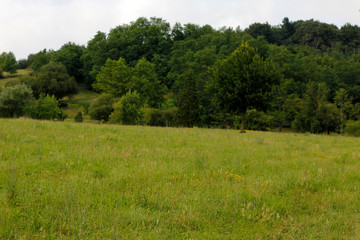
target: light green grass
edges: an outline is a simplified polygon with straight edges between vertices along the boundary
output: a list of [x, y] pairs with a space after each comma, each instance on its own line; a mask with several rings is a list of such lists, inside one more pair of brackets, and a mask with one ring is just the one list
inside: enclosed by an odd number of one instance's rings
[[10, 74], [6, 72], [4, 74], [4, 78], [2, 79], [0, 79], [0, 87], [1, 87], [5, 86], [8, 82], [17, 81], [23, 76], [27, 76], [31, 74], [32, 70], [30, 69], [21, 69], [16, 71], [18, 72], [14, 74]]
[[14, 120], [0, 120], [0, 239], [201, 239], [360, 239], [360, 155], [359, 150], [360, 138], [336, 136], [287, 134], [262, 132], [251, 132], [244, 134], [231, 130], [185, 129], [137, 127], [33, 121], [24, 119]]

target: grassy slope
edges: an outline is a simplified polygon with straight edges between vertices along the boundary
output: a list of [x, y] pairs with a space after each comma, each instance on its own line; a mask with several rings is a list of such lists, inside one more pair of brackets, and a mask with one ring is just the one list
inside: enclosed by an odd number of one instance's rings
[[0, 119], [0, 239], [15, 238], [31, 239], [43, 237], [49, 239], [195, 239], [360, 239], [360, 201], [359, 197], [360, 177], [360, 138], [252, 132], [244, 134], [231, 130], [181, 129], [100, 125]]
[[86, 85], [82, 84], [78, 84], [78, 94], [77, 94], [70, 99], [66, 96], [63, 100], [67, 105], [68, 106], [64, 108], [64, 113], [68, 115], [67, 116], [68, 118], [64, 121], [74, 121], [75, 116], [78, 112], [82, 112], [83, 116], [85, 122], [93, 122], [93, 120], [90, 120], [90, 116], [84, 114], [85, 109], [84, 108], [83, 104], [86, 103], [91, 104], [99, 95], [99, 94], [87, 89]]
[[21, 69], [16, 71], [18, 72], [15, 74], [10, 75], [9, 73], [5, 72], [4, 74], [4, 78], [2, 79], [0, 79], [0, 87], [2, 87], [6, 85], [6, 83], [13, 81], [15, 81], [19, 80], [20, 77], [30, 75], [30, 73], [33, 71], [29, 69]]

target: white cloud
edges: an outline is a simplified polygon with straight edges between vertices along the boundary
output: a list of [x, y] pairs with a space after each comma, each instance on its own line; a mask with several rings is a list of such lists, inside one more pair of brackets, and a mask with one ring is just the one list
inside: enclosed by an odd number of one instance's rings
[[1, 31], [0, 42], [0, 52], [7, 51], [13, 51], [18, 58], [26, 58], [29, 53], [35, 53], [45, 48], [50, 49], [58, 49], [65, 43], [70, 41], [80, 44], [86, 44], [98, 31], [109, 32], [110, 29], [122, 24], [134, 21], [139, 17], [160, 17], [173, 24], [176, 22], [201, 24], [199, 25], [209, 24], [217, 28], [226, 26], [246, 28], [250, 24], [256, 22], [268, 22], [273, 25], [280, 24], [283, 17], [288, 17], [292, 20], [307, 19], [315, 19], [340, 26], [348, 22], [360, 25], [360, 3], [356, 0], [304, 0], [300, 1], [288, 0], [185, 0], [181, 1], [159, 0], [0, 0], [0, 27]]

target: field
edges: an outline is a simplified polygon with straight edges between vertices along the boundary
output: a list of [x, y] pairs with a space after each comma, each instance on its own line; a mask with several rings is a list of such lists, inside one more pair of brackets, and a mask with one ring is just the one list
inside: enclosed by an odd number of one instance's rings
[[233, 130], [136, 127], [66, 122], [35, 121], [26, 119], [10, 120], [0, 119], [0, 239], [360, 239], [360, 138], [338, 136], [287, 134], [263, 132], [250, 132], [243, 134]]

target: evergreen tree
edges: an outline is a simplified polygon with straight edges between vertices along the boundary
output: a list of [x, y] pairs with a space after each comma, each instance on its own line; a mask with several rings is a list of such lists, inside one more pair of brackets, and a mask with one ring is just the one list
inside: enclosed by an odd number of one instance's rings
[[194, 76], [193, 71], [190, 69], [187, 73], [184, 83], [184, 85], [180, 95], [180, 99], [178, 115], [179, 120], [180, 124], [187, 127], [191, 127], [195, 124], [197, 123], [198, 117], [198, 101], [196, 88], [196, 84]]

